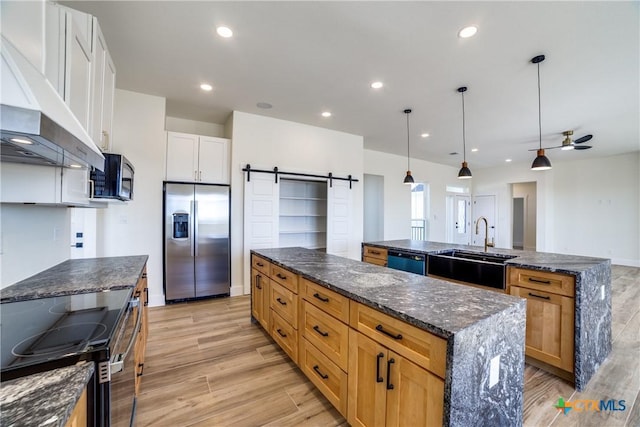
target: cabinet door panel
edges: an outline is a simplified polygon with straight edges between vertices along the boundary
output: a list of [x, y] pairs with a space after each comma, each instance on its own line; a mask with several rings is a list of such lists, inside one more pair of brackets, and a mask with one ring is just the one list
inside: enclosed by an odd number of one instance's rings
[[68, 13], [67, 16], [67, 38], [66, 61], [65, 101], [85, 130], [89, 131], [89, 119], [91, 88], [92, 57], [89, 39], [86, 38], [87, 29], [79, 22]]
[[167, 138], [167, 169], [166, 174], [167, 180], [174, 181], [180, 181], [193, 182], [197, 181], [197, 177], [198, 173], [197, 169], [198, 137], [197, 135], [169, 132]]
[[511, 286], [510, 294], [527, 299], [526, 320], [526, 339], [525, 354], [538, 360], [560, 368], [569, 372], [573, 372], [574, 352], [574, 299], [568, 297], [533, 289]]
[[211, 183], [222, 183], [229, 184], [228, 169], [228, 160], [229, 140], [221, 138], [209, 137], [200, 136], [199, 141], [199, 152], [198, 169], [199, 171], [198, 180], [202, 182]]
[[387, 419], [386, 427], [419, 426], [428, 427], [442, 425], [444, 398], [444, 381], [424, 369], [395, 353], [389, 352], [387, 363], [389, 364], [389, 384], [394, 387], [387, 390]]
[[349, 371], [348, 380], [349, 384], [348, 391], [348, 412], [347, 421], [353, 426], [384, 426], [385, 422], [387, 392], [386, 387], [386, 371], [387, 349], [378, 343], [350, 328], [349, 333]]

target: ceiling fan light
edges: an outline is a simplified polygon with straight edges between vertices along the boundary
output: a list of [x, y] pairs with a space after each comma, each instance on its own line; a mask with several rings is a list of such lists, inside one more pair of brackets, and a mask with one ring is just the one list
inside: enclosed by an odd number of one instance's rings
[[531, 170], [539, 170], [539, 171], [552, 169], [551, 163], [549, 159], [545, 156], [544, 151], [544, 149], [541, 149], [537, 150], [537, 156], [534, 160], [531, 167]]
[[569, 144], [567, 145], [563, 144], [561, 148], [561, 150], [566, 151], [571, 150], [575, 149], [574, 148], [573, 144]]
[[412, 184], [415, 182], [414, 179], [411, 174], [411, 171], [408, 170], [406, 173], [406, 175], [403, 182], [405, 184]]
[[468, 179], [472, 178], [472, 174], [470, 170], [466, 161], [462, 162], [462, 166], [458, 174], [458, 178], [461, 179]]

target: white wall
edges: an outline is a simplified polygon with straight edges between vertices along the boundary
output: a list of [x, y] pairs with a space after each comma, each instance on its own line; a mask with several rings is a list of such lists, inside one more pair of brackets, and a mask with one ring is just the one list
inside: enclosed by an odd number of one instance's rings
[[530, 164], [512, 164], [502, 167], [474, 170], [474, 193], [492, 193], [497, 195], [499, 236], [498, 247], [508, 247], [511, 240], [511, 183], [522, 182], [537, 182], [537, 251], [610, 258], [616, 264], [640, 266], [640, 152], [628, 154], [604, 158], [563, 162], [553, 161], [553, 169], [548, 171], [530, 171]]
[[0, 289], [8, 286], [42, 271], [68, 259], [70, 252], [69, 209], [58, 207], [34, 206], [15, 204], [1, 204], [0, 209]]
[[106, 209], [98, 211], [97, 229], [101, 231], [98, 241], [97, 256], [150, 255], [147, 267], [150, 305], [164, 305], [162, 270], [162, 184], [164, 176], [166, 145], [165, 118], [165, 98], [153, 96], [117, 89], [115, 98], [112, 152], [122, 154], [130, 160], [135, 168], [134, 183], [134, 199], [129, 202], [114, 202]]
[[[384, 176], [384, 240], [403, 239], [410, 238], [411, 203], [410, 186], [403, 183], [406, 172], [407, 157], [369, 150], [364, 150], [364, 173]], [[412, 174], [416, 183], [428, 183], [430, 188], [430, 199], [429, 240], [442, 242], [446, 242], [446, 185], [460, 185], [457, 178], [458, 168], [437, 164], [423, 160], [411, 159], [410, 163]]]
[[200, 135], [216, 137], [225, 137], [225, 126], [213, 123], [211, 123], [191, 120], [167, 116], [165, 124], [167, 131], [179, 132]]
[[353, 224], [352, 237], [349, 249], [349, 256], [359, 260], [363, 225], [362, 221], [363, 137], [288, 121], [235, 111], [232, 120], [227, 126], [227, 133], [232, 129], [231, 182], [232, 206], [231, 236], [232, 266], [232, 295], [243, 294], [243, 252], [244, 183], [245, 175], [242, 168], [249, 164], [256, 169], [271, 169], [276, 166], [281, 170], [292, 172], [303, 172], [317, 174], [326, 174], [330, 172], [337, 176], [351, 175], [361, 181], [353, 185]]

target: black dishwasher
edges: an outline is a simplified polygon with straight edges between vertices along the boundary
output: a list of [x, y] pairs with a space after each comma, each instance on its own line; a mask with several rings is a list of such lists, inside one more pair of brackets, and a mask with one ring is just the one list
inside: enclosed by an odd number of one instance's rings
[[422, 275], [425, 275], [426, 256], [423, 254], [418, 254], [409, 252], [394, 250], [388, 250], [387, 267], [398, 270], [400, 270]]

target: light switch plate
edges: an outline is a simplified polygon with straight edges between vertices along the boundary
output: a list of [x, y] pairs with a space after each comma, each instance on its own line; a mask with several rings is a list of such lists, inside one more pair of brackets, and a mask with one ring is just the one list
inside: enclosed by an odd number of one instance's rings
[[605, 286], [603, 285], [601, 285], [601, 300], [604, 300], [605, 298]]
[[499, 355], [492, 358], [490, 363], [489, 384], [489, 388], [493, 387], [494, 385], [498, 383], [499, 379], [500, 363], [500, 355]]

